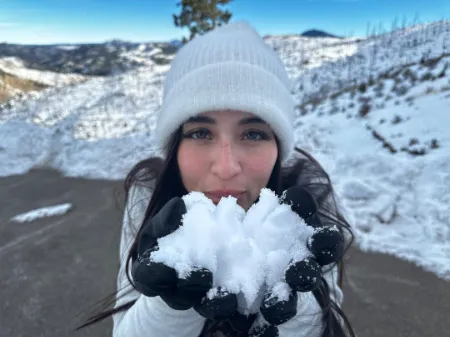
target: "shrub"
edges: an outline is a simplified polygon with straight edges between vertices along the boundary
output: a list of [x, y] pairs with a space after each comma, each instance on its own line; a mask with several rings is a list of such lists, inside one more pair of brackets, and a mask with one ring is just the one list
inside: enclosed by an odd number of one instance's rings
[[359, 110], [359, 113], [360, 117], [364, 117], [369, 113], [371, 109], [371, 105], [367, 102], [365, 102], [364, 104], [363, 102], [363, 106], [362, 104]]
[[409, 142], [409, 146], [417, 145], [419, 142], [420, 141], [416, 138], [411, 138]]
[[409, 68], [406, 68], [403, 72], [403, 77], [406, 79], [410, 79], [412, 83], [413, 82], [417, 81], [417, 77], [416, 73]]
[[401, 117], [397, 115], [393, 118], [393, 119], [391, 123], [394, 124], [394, 125], [399, 123], [403, 121]]
[[421, 80], [422, 81], [428, 81], [433, 80], [435, 79], [433, 73], [431, 72], [426, 72], [426, 73], [422, 75]]
[[333, 115], [339, 112], [340, 110], [338, 106], [336, 105], [332, 105], [330, 110], [329, 113], [331, 115]]
[[432, 139], [430, 144], [430, 148], [432, 149], [436, 149], [440, 147], [439, 142], [438, 143], [437, 139]]
[[420, 64], [426, 67], [433, 68], [440, 62], [441, 58], [442, 57], [430, 58], [428, 59], [424, 56], [423, 56], [420, 61]]
[[408, 92], [409, 88], [408, 86], [404, 85], [394, 86], [393, 91], [399, 96], [403, 96]]
[[444, 78], [446, 76], [446, 72], [448, 68], [449, 63], [446, 63], [442, 70], [441, 71], [437, 76], [437, 78]]
[[367, 90], [367, 84], [365, 83], [361, 83], [358, 87], [358, 91], [361, 93], [365, 93]]

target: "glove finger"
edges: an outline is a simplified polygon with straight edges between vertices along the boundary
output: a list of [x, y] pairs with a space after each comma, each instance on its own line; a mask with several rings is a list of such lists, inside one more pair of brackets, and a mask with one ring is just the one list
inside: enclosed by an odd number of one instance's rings
[[240, 332], [249, 333], [248, 332], [252, 326], [257, 316], [256, 314], [245, 315], [239, 312], [235, 312], [237, 313], [232, 314], [230, 318], [229, 317], [229, 322], [234, 331]]
[[173, 291], [175, 289], [177, 282], [177, 274], [174, 269], [162, 263], [151, 262], [150, 253], [155, 249], [150, 249], [137, 259], [137, 260], [133, 262], [131, 274], [137, 289], [144, 295], [152, 297]]
[[205, 268], [200, 268], [192, 271], [187, 278], [179, 278], [177, 285], [177, 296], [180, 300], [185, 302], [187, 304], [193, 305], [200, 302], [201, 300], [211, 288], [213, 284], [213, 277], [212, 272]]
[[313, 258], [309, 258], [304, 260], [291, 264], [289, 268], [286, 270], [285, 275], [286, 283], [294, 290], [300, 292], [306, 292], [311, 291], [315, 289], [319, 286], [322, 279], [322, 271], [320, 266]]
[[201, 302], [194, 305], [194, 309], [202, 316], [208, 319], [219, 321], [228, 319], [236, 312], [238, 307], [237, 296], [221, 288], [217, 288], [216, 291], [215, 298], [204, 297]]
[[257, 326], [252, 328], [249, 332], [249, 337], [279, 337], [279, 332], [277, 327], [273, 325], [263, 325], [261, 326]]
[[297, 292], [290, 289], [289, 297], [286, 299], [282, 299], [277, 295], [273, 293], [267, 293], [264, 298], [260, 308], [261, 313], [265, 320], [269, 323], [277, 326], [286, 322], [296, 316], [297, 312], [297, 303], [298, 299]]
[[344, 249], [344, 238], [341, 232], [337, 228], [333, 227], [321, 227], [323, 228], [316, 229], [313, 235], [309, 239], [307, 244], [308, 248], [314, 255], [319, 265], [324, 266], [335, 262], [339, 260], [343, 253]]
[[174, 197], [166, 203], [160, 211], [153, 217], [147, 220], [139, 236], [138, 249], [137, 247], [138, 254], [141, 254], [150, 247], [156, 245], [158, 239], [170, 234], [179, 228], [182, 224], [182, 218], [187, 210], [183, 199], [178, 197]]
[[284, 192], [282, 197], [280, 198], [282, 203], [290, 205], [292, 210], [299, 215], [302, 219], [306, 220], [316, 213], [318, 209], [318, 205], [315, 199], [311, 193], [306, 189], [300, 186], [294, 186], [289, 188]]
[[161, 299], [171, 308], [175, 310], [187, 310], [191, 308], [192, 308], [193, 304], [190, 302], [186, 301], [178, 296], [177, 289], [172, 289], [172, 291], [166, 292], [165, 293], [160, 295]]
[[[160, 296], [163, 301], [170, 307], [175, 310], [186, 310], [192, 308], [194, 304], [199, 302], [202, 298], [212, 286], [212, 273], [205, 269], [197, 269], [192, 272], [188, 278], [184, 279], [178, 278], [175, 271], [175, 279], [171, 279], [170, 286], [162, 284], [157, 280], [150, 286], [152, 291]], [[174, 271], [172, 268], [165, 266], [169, 272]], [[146, 288], [150, 288], [147, 284]]]

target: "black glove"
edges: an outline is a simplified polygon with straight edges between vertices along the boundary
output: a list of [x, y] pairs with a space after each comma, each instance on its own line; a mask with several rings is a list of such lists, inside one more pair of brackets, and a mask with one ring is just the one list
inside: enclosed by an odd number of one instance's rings
[[264, 325], [263, 325], [252, 328], [249, 332], [249, 337], [279, 337], [279, 332], [278, 328], [274, 325], [268, 324]]
[[304, 220], [306, 224], [314, 228], [314, 232], [308, 241], [307, 245], [309, 250], [313, 253], [314, 258], [318, 265], [323, 266], [336, 262], [342, 255], [344, 247], [344, 239], [342, 233], [335, 227], [331, 227], [323, 226], [317, 216], [318, 205], [312, 194], [305, 188], [299, 186], [295, 186], [286, 190], [282, 198], [282, 202], [291, 206], [291, 209], [296, 213]]
[[186, 310], [193, 307], [200, 315], [210, 319], [223, 319], [237, 311], [237, 297], [233, 294], [229, 294], [224, 291], [219, 291], [219, 296], [210, 300], [205, 296], [212, 287], [213, 281], [213, 275], [207, 268], [195, 268], [186, 279], [179, 278], [175, 269], [164, 264], [151, 261], [151, 253], [158, 250], [157, 240], [176, 231], [182, 224], [182, 218], [186, 211], [186, 206], [182, 198], [175, 197], [168, 202], [156, 215], [145, 223], [138, 239], [137, 258], [132, 265], [132, 275], [136, 289], [144, 295], [150, 297], [160, 296], [163, 301], [171, 308], [177, 310]]
[[203, 297], [200, 302], [194, 305], [194, 309], [202, 316], [208, 319], [218, 321], [227, 320], [234, 314], [238, 312], [238, 303], [236, 294], [230, 293], [224, 289], [219, 288], [215, 297], [211, 299]]
[[261, 327], [255, 327], [250, 332], [250, 337], [278, 337], [278, 330], [276, 326], [284, 323], [293, 318], [297, 313], [297, 292], [307, 292], [315, 290], [321, 284], [322, 278], [322, 266], [335, 262], [341, 256], [343, 249], [343, 238], [341, 233], [337, 229], [322, 227], [316, 223], [318, 206], [316, 201], [310, 192], [299, 186], [294, 186], [285, 191], [281, 199], [283, 203], [290, 205], [292, 210], [300, 216], [306, 223], [306, 224], [315, 228], [314, 233], [308, 241], [307, 246], [313, 255], [312, 257], [299, 261], [293, 261], [285, 272], [285, 280], [292, 291], [287, 301], [280, 301], [277, 297], [270, 293], [266, 294], [260, 309], [262, 315], [269, 324]]

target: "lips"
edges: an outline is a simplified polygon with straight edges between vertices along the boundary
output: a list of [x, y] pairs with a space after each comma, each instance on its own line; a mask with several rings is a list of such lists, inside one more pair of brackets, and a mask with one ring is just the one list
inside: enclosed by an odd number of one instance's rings
[[245, 191], [233, 190], [215, 190], [213, 191], [209, 191], [204, 193], [206, 196], [210, 198], [213, 202], [217, 204], [220, 200], [222, 198], [231, 196], [237, 199], [241, 198], [243, 196], [244, 192]]

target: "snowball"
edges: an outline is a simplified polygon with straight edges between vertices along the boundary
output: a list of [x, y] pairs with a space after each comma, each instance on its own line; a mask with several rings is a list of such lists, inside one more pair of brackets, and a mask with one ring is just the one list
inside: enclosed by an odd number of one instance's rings
[[208, 268], [213, 274], [213, 289], [208, 293], [208, 297], [218, 296], [218, 288], [237, 294], [239, 310], [244, 313], [253, 313], [258, 311], [265, 292], [269, 289], [284, 298], [288, 292], [284, 283], [284, 273], [292, 261], [299, 261], [313, 255], [307, 248], [307, 242], [315, 230], [309, 226], [285, 204], [281, 204], [275, 193], [268, 189], [262, 189], [258, 201], [247, 212], [237, 204], [236, 198], [232, 197], [222, 198], [217, 206], [201, 192], [193, 192], [183, 197], [187, 210], [182, 220], [182, 226], [171, 234], [158, 240], [159, 250], [151, 254], [154, 262], [162, 262], [176, 270], [180, 278], [186, 278], [195, 268]]

